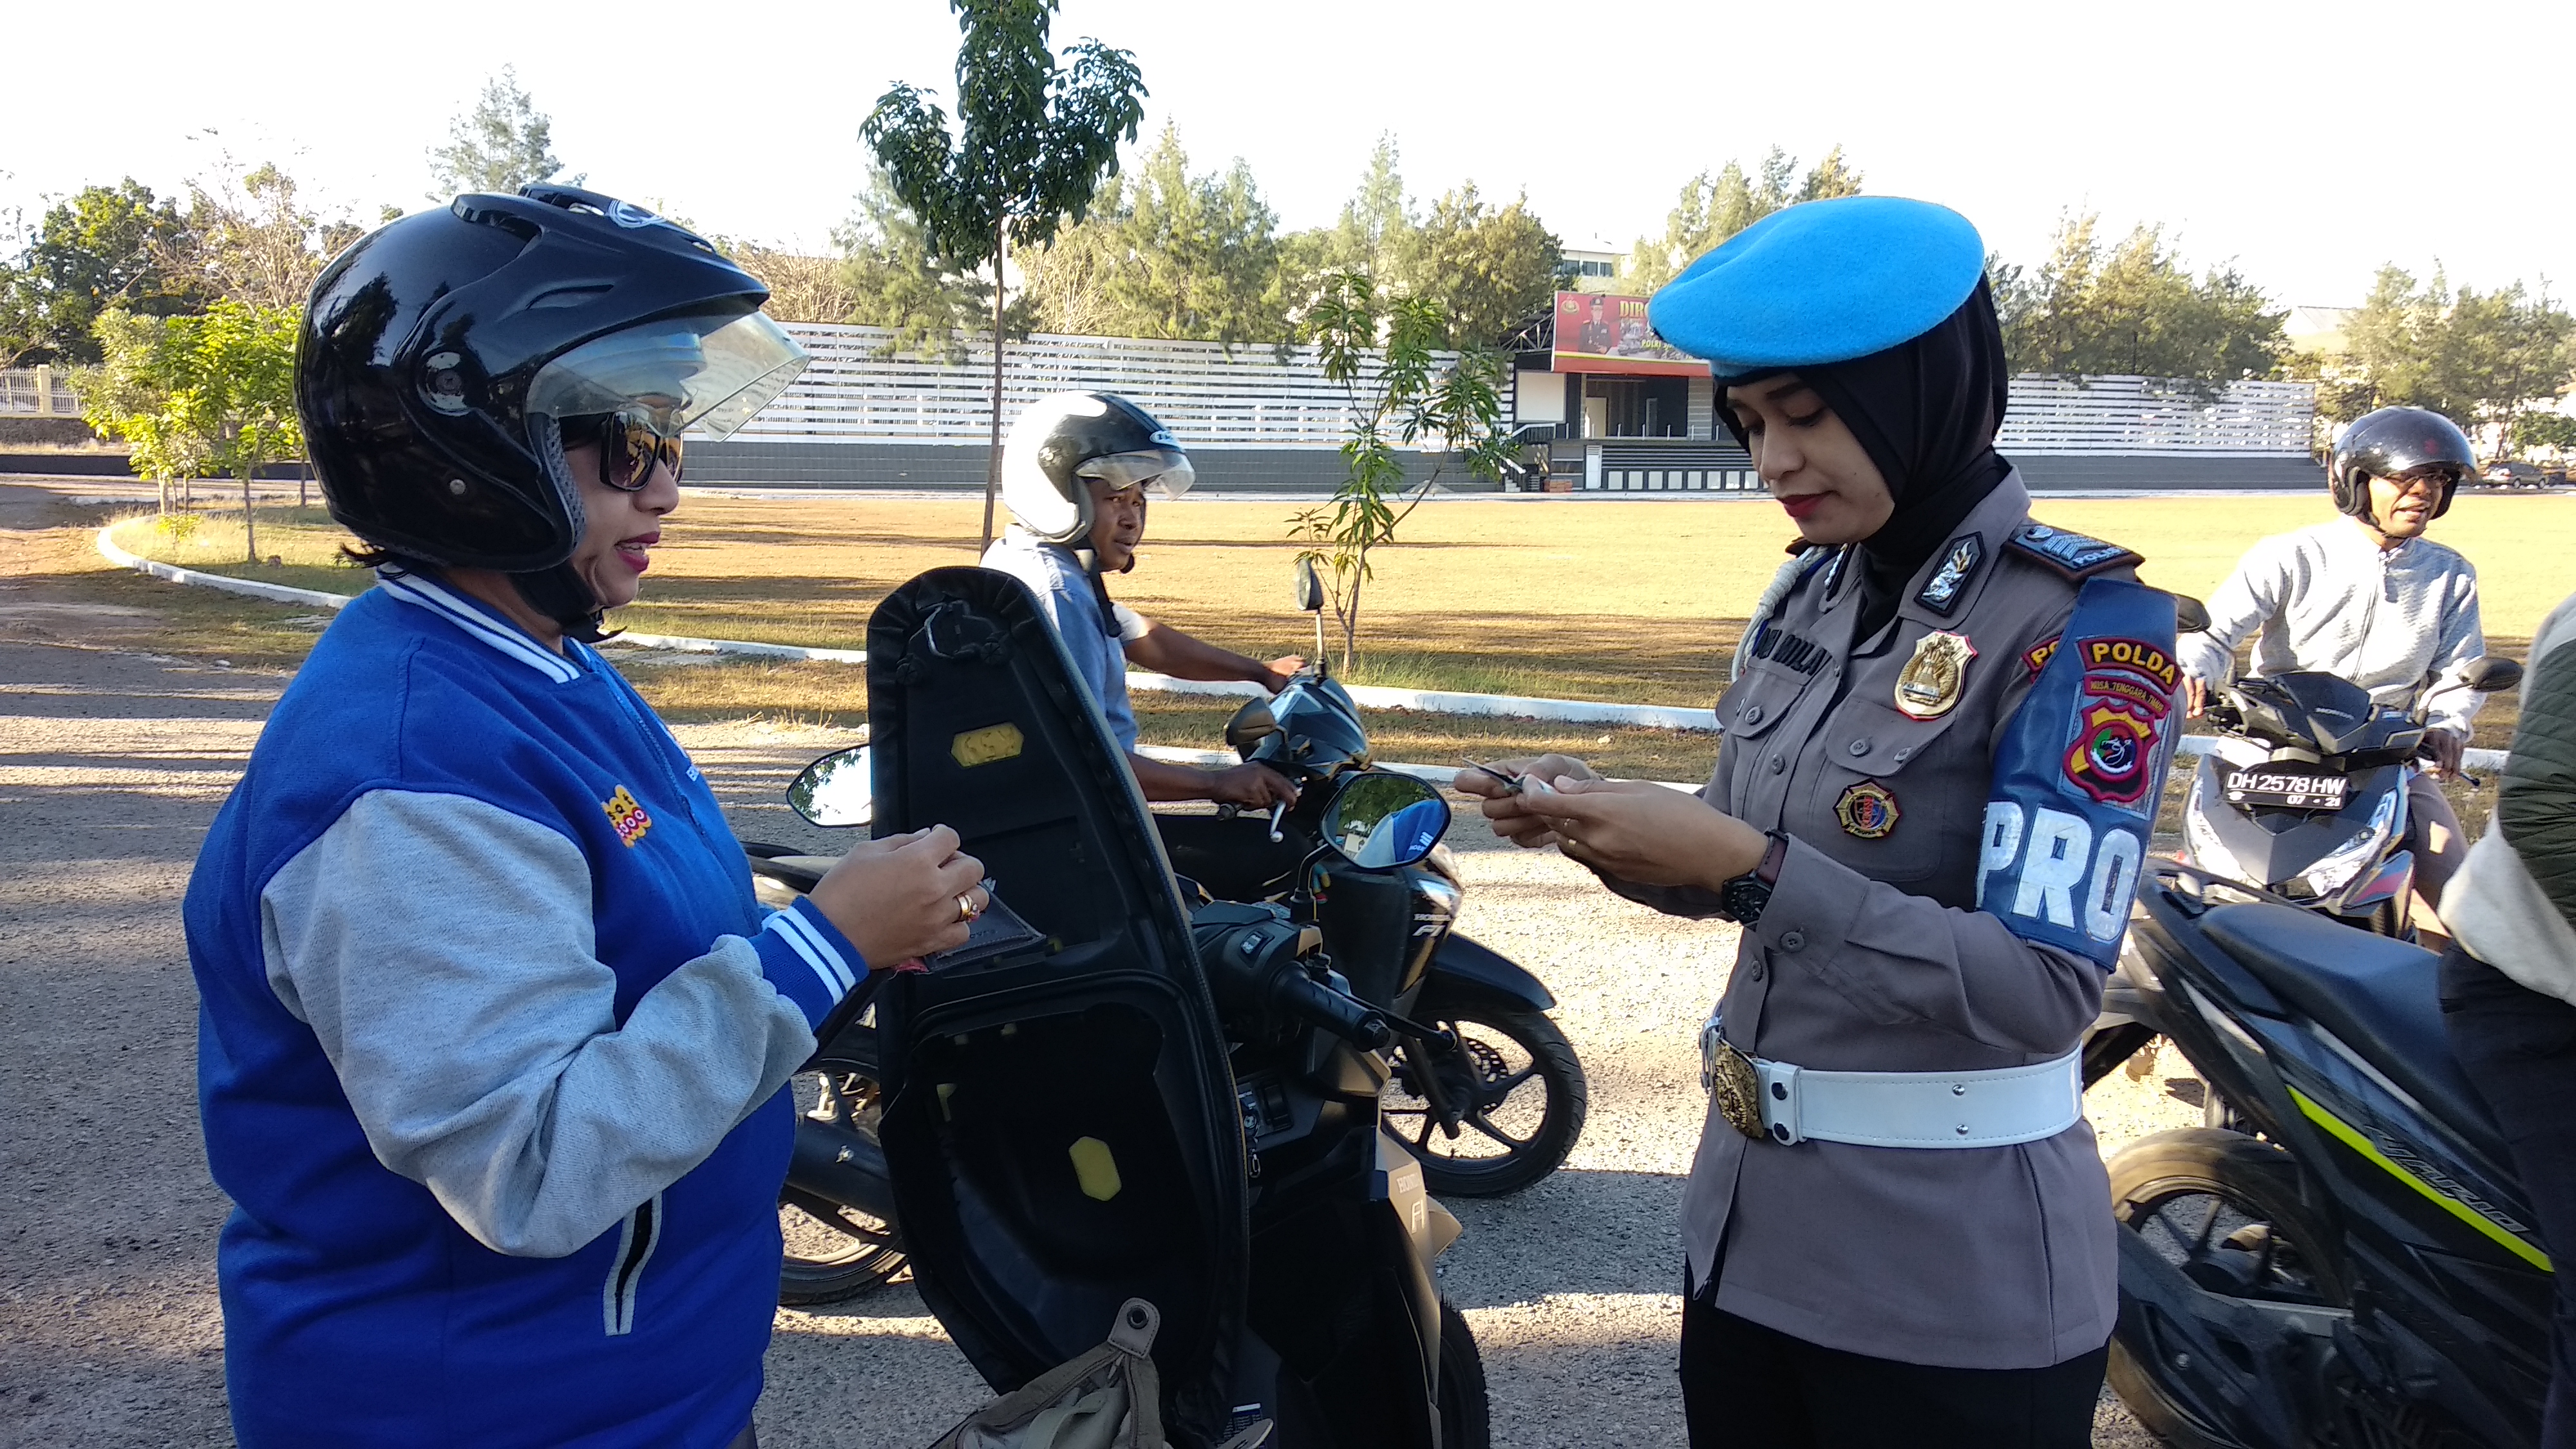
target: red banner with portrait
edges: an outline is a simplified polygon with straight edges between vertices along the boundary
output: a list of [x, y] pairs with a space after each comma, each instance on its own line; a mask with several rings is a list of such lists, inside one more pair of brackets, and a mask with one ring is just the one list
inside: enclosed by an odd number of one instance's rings
[[1642, 376], [1705, 376], [1708, 364], [1669, 346], [1650, 329], [1646, 297], [1561, 291], [1555, 294], [1551, 371], [1558, 373]]

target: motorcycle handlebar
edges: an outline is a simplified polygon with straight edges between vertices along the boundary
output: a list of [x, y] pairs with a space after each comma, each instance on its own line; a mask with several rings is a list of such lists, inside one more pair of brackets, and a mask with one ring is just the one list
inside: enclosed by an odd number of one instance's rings
[[1282, 971], [1273, 981], [1270, 994], [1273, 1005], [1282, 1012], [1312, 1024], [1368, 1051], [1383, 1051], [1392, 1042], [1392, 1030], [1379, 1012], [1353, 997], [1334, 990], [1298, 972]]

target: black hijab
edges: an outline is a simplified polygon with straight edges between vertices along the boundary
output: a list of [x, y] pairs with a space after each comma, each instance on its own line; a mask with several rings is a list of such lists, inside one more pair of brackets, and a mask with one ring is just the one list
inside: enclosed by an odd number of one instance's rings
[[[1929, 331], [1889, 348], [1848, 361], [1787, 368], [1813, 388], [1857, 438], [1881, 472], [1895, 501], [1895, 511], [1880, 530], [1862, 543], [1862, 612], [1857, 639], [1868, 639], [1892, 617], [1910, 580], [2009, 472], [2010, 466], [1993, 446], [2007, 408], [2009, 379], [1998, 319], [1987, 282], [1982, 277], [1967, 301]], [[1742, 445], [1748, 438], [1723, 398], [1723, 388], [1755, 381], [1758, 374], [1722, 379], [1718, 415]]]

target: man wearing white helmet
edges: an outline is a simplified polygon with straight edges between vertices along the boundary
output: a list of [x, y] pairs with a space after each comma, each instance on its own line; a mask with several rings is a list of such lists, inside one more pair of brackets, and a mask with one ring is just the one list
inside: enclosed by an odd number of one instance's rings
[[1194, 482], [1194, 471], [1182, 446], [1155, 419], [1124, 398], [1104, 393], [1066, 392], [1039, 399], [1014, 423], [1004, 456], [1003, 496], [1014, 523], [984, 554], [982, 565], [1017, 577], [1035, 593], [1100, 707], [1147, 800], [1213, 800], [1257, 808], [1295, 800], [1296, 789], [1283, 775], [1253, 762], [1213, 771], [1141, 756], [1125, 679], [1129, 661], [1186, 679], [1251, 681], [1275, 692], [1304, 661], [1293, 656], [1265, 663], [1232, 653], [1144, 617], [1109, 599], [1102, 577], [1132, 569], [1144, 526], [1148, 487], [1175, 498]]

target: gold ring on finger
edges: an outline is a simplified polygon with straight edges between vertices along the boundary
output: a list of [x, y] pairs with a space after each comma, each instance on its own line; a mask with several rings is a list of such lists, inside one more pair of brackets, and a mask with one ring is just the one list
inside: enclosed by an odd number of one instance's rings
[[957, 902], [960, 922], [971, 922], [981, 913], [973, 901], [971, 893], [959, 895]]

